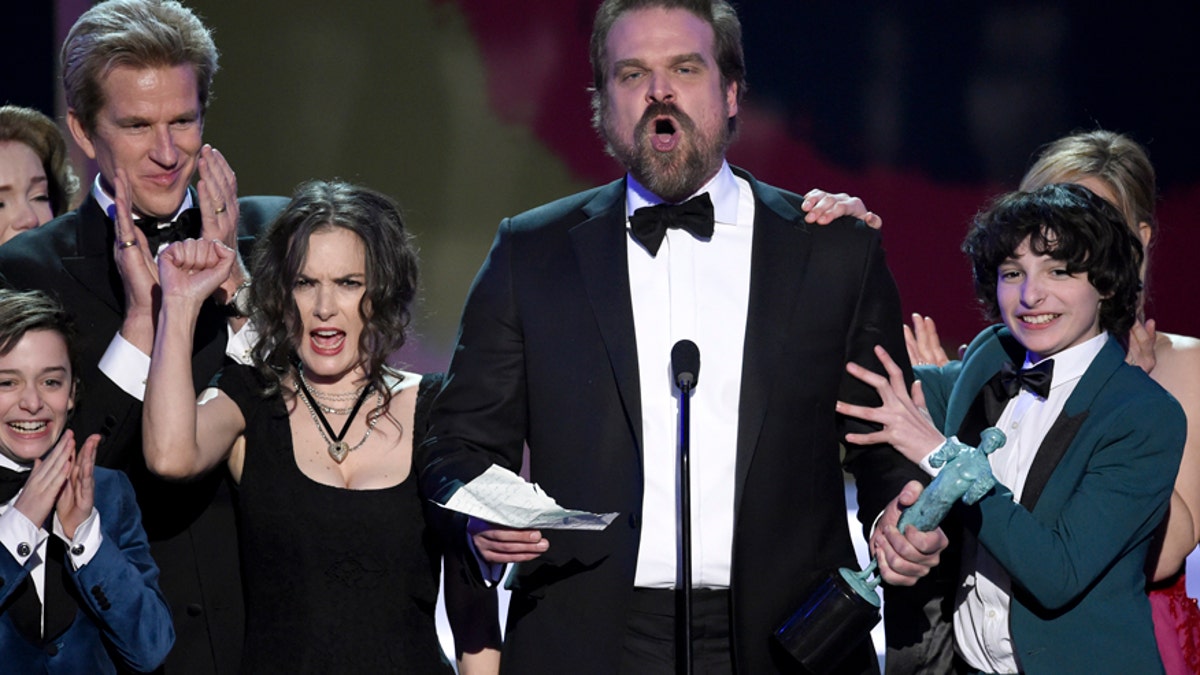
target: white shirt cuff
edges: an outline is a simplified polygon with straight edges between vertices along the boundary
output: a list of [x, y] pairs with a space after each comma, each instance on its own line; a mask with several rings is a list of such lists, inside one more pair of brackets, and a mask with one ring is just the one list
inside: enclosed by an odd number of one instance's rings
[[93, 505], [90, 515], [76, 528], [75, 538], [68, 539], [56, 512], [53, 518], [53, 533], [66, 543], [66, 548], [74, 569], [78, 570], [88, 564], [98, 551], [103, 539], [100, 524], [100, 515]]
[[242, 365], [252, 365], [251, 352], [259, 337], [252, 321], [246, 321], [241, 328], [235, 332], [231, 325], [227, 324], [228, 337], [226, 351], [226, 355], [235, 362]]
[[947, 440], [927, 453], [918, 464], [920, 468], [932, 477], [936, 477], [941, 472], [941, 467], [935, 468], [931, 465], [930, 460], [935, 454], [949, 443], [950, 439]]
[[13, 507], [15, 499], [9, 503], [7, 510], [0, 517], [0, 542], [9, 552], [17, 563], [24, 566], [48, 536], [46, 531], [33, 523], [22, 513]]
[[142, 352], [117, 333], [100, 359], [99, 368], [111, 381], [124, 391], [140, 401], [144, 400], [146, 381], [150, 366], [150, 356]]

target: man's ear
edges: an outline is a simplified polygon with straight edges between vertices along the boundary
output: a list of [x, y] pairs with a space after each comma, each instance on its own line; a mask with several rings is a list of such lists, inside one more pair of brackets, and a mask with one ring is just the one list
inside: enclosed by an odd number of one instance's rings
[[738, 86], [737, 82], [731, 82], [727, 88], [726, 95], [727, 99], [728, 115], [729, 119], [735, 117], [738, 113]]
[[67, 122], [69, 130], [76, 144], [82, 149], [89, 159], [96, 159], [95, 149], [88, 133], [84, 128], [82, 122], [77, 115], [74, 109], [68, 109]]

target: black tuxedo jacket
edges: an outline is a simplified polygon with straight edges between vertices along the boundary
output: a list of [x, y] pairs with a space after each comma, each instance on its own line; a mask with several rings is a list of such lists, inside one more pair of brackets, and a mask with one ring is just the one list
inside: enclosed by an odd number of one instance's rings
[[[440, 500], [494, 463], [518, 471], [528, 442], [530, 478], [566, 507], [622, 514], [603, 532], [547, 532], [551, 548], [532, 563], [519, 565], [513, 578], [503, 669], [511, 673], [616, 673], [637, 560], [642, 506], [642, 425], [637, 357], [626, 252], [625, 182], [621, 180], [541, 207], [502, 222], [493, 247], [470, 292], [446, 386], [435, 404], [430, 435], [420, 461], [423, 490]], [[898, 294], [884, 260], [878, 233], [847, 217], [823, 228], [804, 223], [800, 196], [765, 185], [736, 169], [751, 184], [756, 199], [750, 288], [739, 411], [734, 539], [731, 587], [734, 660], [739, 673], [791, 672], [799, 666], [772, 642], [772, 634], [831, 568], [856, 565], [847, 526], [839, 438], [856, 423], [835, 416], [835, 400], [878, 404], [874, 392], [844, 372], [847, 360], [880, 370], [871, 350], [878, 343], [905, 364]], [[868, 523], [917, 471], [890, 447], [849, 447], [844, 463], [856, 476], [862, 516]], [[844, 672], [875, 672], [875, 655], [866, 640], [845, 665]], [[461, 531], [449, 533], [448, 545], [462, 547], [467, 537]]]
[[[160, 567], [162, 588], [171, 606], [177, 632], [176, 645], [167, 662], [168, 672], [236, 672], [242, 636], [242, 604], [233, 515], [223, 469], [191, 483], [168, 483], [149, 475], [141, 451], [141, 402], [123, 391], [98, 369], [99, 360], [124, 321], [124, 291], [113, 257], [114, 226], [90, 194], [79, 209], [65, 214], [0, 246], [0, 283], [11, 288], [44, 290], [57, 298], [75, 320], [79, 386], [70, 426], [81, 440], [93, 432], [106, 436], [98, 449], [97, 464], [126, 471], [134, 486], [153, 554]], [[225, 361], [228, 325], [216, 306], [209, 302], [198, 319], [192, 374], [197, 387], [204, 387]], [[281, 197], [250, 197], [240, 199], [239, 248], [245, 249], [288, 200]]]

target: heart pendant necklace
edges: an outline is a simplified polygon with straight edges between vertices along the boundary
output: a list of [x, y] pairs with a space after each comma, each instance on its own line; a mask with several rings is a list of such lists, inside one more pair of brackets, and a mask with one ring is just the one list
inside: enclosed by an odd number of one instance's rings
[[[329, 456], [340, 465], [348, 454], [362, 446], [370, 436], [381, 414], [369, 415], [368, 426], [363, 438], [352, 447], [343, 440], [364, 402], [373, 389], [371, 385], [365, 386], [350, 411], [347, 419], [340, 432], [336, 434], [317, 403], [304, 380], [302, 372], [298, 369], [300, 376], [296, 380], [296, 387], [303, 395], [303, 399], [323, 440], [327, 443]], [[379, 402], [382, 405], [382, 396], [378, 396]]]

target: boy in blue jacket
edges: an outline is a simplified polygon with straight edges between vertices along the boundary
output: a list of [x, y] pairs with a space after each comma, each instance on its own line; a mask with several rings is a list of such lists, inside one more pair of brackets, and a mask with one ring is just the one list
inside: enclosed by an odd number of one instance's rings
[[43, 293], [0, 290], [0, 549], [0, 670], [17, 673], [116, 673], [117, 666], [147, 672], [162, 664], [175, 639], [168, 607], [157, 585], [158, 569], [151, 557], [131, 484], [122, 472], [94, 467], [98, 434], [87, 438], [77, 455], [75, 439], [65, 425], [75, 400], [75, 365], [71, 359], [69, 321], [63, 309]]

